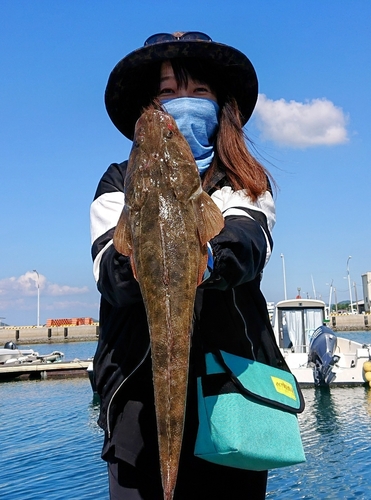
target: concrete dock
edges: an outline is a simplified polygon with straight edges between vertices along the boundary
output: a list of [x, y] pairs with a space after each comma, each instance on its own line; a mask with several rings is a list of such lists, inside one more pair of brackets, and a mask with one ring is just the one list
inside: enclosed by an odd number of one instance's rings
[[[53, 327], [54, 328], [42, 327], [4, 327], [0, 328], [0, 346], [3, 347], [6, 342], [12, 341], [20, 348], [35, 344], [50, 344], [52, 349], [52, 344], [72, 342], [97, 341], [99, 333], [99, 325], [81, 325], [79, 326]], [[30, 379], [42, 380], [52, 378], [88, 377], [87, 368], [92, 360], [75, 360], [71, 361], [60, 361], [52, 363], [27, 363], [16, 365], [0, 365], [0, 382], [15, 380]]]
[[[92, 325], [50, 327], [28, 327], [24, 326], [6, 327], [0, 327], [0, 346], [2, 347], [7, 341], [12, 341], [19, 347], [26, 345], [46, 343], [50, 344], [57, 343], [92, 341], [97, 341], [99, 334], [99, 324]], [[0, 366], [0, 381], [27, 379], [63, 378], [80, 376], [84, 377], [88, 377], [87, 369], [91, 360], [75, 360], [71, 361], [39, 364], [30, 364], [6, 366]], [[347, 331], [371, 331], [371, 315], [359, 314], [353, 315], [341, 314], [331, 316], [328, 326], [336, 332]]]
[[96, 324], [92, 325], [69, 326], [53, 327], [29, 327], [25, 326], [3, 327], [0, 328], [0, 346], [3, 346], [7, 341], [12, 341], [19, 346], [32, 344], [47, 343], [61, 343], [71, 341], [71, 342], [96, 341], [99, 335], [99, 326]]
[[371, 331], [371, 314], [335, 314], [330, 316], [330, 320], [328, 326], [336, 332], [357, 331]]
[[48, 378], [65, 378], [81, 376], [82, 377], [88, 377], [87, 369], [90, 363], [90, 360], [73, 360], [75, 361], [48, 363], [28, 363], [17, 365], [0, 365], [0, 382], [15, 380], [44, 380]]
[[[83, 342], [81, 341], [97, 341], [99, 334], [99, 324], [92, 325], [67, 326], [51, 327], [30, 327], [24, 326], [4, 327], [0, 327], [0, 346], [2, 346], [8, 341], [14, 341], [18, 346], [43, 343]], [[328, 326], [336, 332], [347, 331], [371, 331], [371, 314], [336, 314], [331, 316]]]

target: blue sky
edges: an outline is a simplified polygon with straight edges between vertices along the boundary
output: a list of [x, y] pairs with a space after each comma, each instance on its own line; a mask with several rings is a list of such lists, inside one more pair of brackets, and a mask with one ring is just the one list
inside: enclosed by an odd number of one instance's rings
[[247, 135], [255, 142], [256, 152], [277, 181], [277, 223], [274, 230], [274, 252], [265, 272], [262, 287], [268, 302], [284, 299], [283, 268], [284, 261], [288, 298], [295, 297], [300, 286], [302, 296], [321, 297], [327, 301], [332, 280], [339, 301], [349, 299], [347, 276], [348, 256], [351, 282], [355, 282], [358, 299], [363, 298], [361, 275], [371, 270], [370, 206], [371, 108], [371, 34], [369, 26], [371, 3], [367, 0], [344, 2], [334, 0], [290, 1], [267, 0], [251, 1], [190, 0], [186, 2], [102, 0], [1, 0], [0, 71], [1, 120], [0, 125], [0, 239], [0, 319], [11, 325], [33, 325], [37, 319], [37, 271], [40, 277], [40, 322], [45, 323], [48, 318], [98, 316], [99, 296], [93, 279], [90, 253], [89, 208], [99, 179], [110, 163], [127, 159], [131, 143], [115, 129], [104, 109], [103, 95], [109, 73], [123, 56], [141, 46], [149, 35], [158, 32], [197, 30], [207, 32], [214, 40], [236, 47], [248, 56], [256, 69], [259, 81], [259, 103], [246, 128]]

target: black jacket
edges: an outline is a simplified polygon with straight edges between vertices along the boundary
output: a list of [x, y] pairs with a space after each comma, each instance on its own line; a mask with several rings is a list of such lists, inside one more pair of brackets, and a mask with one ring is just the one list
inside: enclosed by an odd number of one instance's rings
[[[136, 466], [142, 460], [145, 466], [151, 458], [151, 454], [142, 451], [156, 445], [156, 436], [148, 329], [145, 311], [138, 283], [134, 279], [128, 258], [117, 253], [112, 244], [113, 232], [124, 203], [123, 186], [127, 162], [111, 165], [100, 181], [91, 209], [92, 251], [94, 271], [101, 297], [100, 320], [100, 336], [94, 359], [94, 377], [101, 404], [99, 424], [105, 431], [106, 438], [102, 456], [110, 461], [113, 455]], [[226, 227], [211, 242], [215, 260], [213, 273], [209, 279], [199, 287], [196, 298], [194, 331], [192, 339], [186, 431], [189, 435], [190, 453], [197, 426], [195, 386], [196, 378], [202, 366], [202, 348], [215, 347], [277, 367], [288, 370], [275, 341], [269, 319], [265, 300], [260, 290], [261, 273], [270, 255], [272, 247], [271, 232], [275, 219], [273, 199], [269, 191], [254, 202], [242, 192], [235, 192], [226, 182], [225, 176], [220, 172], [214, 181], [220, 189], [211, 188], [209, 192], [224, 214]]]

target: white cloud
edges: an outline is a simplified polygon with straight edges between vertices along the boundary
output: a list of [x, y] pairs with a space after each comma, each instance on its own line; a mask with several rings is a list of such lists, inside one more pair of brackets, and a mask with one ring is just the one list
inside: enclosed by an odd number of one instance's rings
[[5, 278], [0, 280], [0, 297], [3, 299], [9, 299], [16, 296], [18, 299], [22, 296], [32, 296], [37, 294], [37, 286], [38, 284], [44, 296], [57, 296], [81, 294], [87, 293], [89, 290], [87, 286], [83, 287], [73, 287], [66, 285], [61, 285], [48, 282], [45, 276], [41, 274], [38, 275], [34, 272], [28, 270], [25, 274], [18, 277]]
[[[49, 304], [43, 305], [43, 310], [52, 311], [58, 311], [62, 310], [71, 311], [82, 311], [91, 309], [94, 307], [97, 312], [99, 308], [99, 301], [69, 301], [71, 300], [59, 301], [53, 300], [53, 302]], [[73, 317], [79, 314], [75, 312], [73, 314], [69, 314], [69, 316]]]
[[[37, 273], [29, 271], [24, 274], [18, 277], [13, 277], [5, 278], [0, 280], [0, 296], [5, 296], [17, 294], [17, 296], [24, 296], [35, 295], [37, 292]], [[44, 285], [45, 281], [45, 277], [39, 274], [39, 278], [40, 288]]]
[[46, 289], [46, 293], [50, 295], [56, 296], [67, 295], [71, 295], [78, 294], [87, 293], [89, 290], [87, 286], [83, 287], [72, 287], [65, 285], [51, 284], [51, 283], [47, 285]]
[[297, 148], [320, 146], [330, 146], [344, 143], [348, 141], [346, 126], [347, 119], [342, 109], [336, 106], [330, 101], [326, 99], [314, 99], [304, 103], [293, 101], [288, 102], [283, 99], [275, 101], [267, 98], [264, 94], [260, 94], [258, 100], [254, 115], [256, 119], [256, 124], [264, 139], [273, 141], [279, 145]]
[[[86, 286], [78, 287], [53, 283], [49, 282], [44, 275], [39, 274], [39, 279], [35, 272], [28, 271], [24, 274], [17, 277], [11, 277], [0, 279], [0, 316], [2, 321], [8, 324], [17, 325], [36, 325], [37, 308], [40, 304], [41, 324], [45, 323], [48, 318], [53, 318], [62, 317], [66, 318], [79, 317], [97, 317], [99, 308], [99, 293], [95, 288], [91, 290]], [[37, 290], [38, 278], [40, 289], [40, 303], [37, 297]]]

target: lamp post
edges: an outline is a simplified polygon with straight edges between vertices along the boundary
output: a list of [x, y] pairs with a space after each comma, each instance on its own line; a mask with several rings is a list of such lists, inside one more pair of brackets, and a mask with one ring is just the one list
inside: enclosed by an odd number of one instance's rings
[[285, 264], [284, 255], [285, 254], [281, 253], [282, 264], [283, 272], [284, 291], [284, 296], [285, 300], [287, 300], [287, 296], [286, 281], [286, 277]]
[[356, 313], [359, 313], [358, 304], [358, 298], [356, 284], [354, 281], [353, 283], [355, 295], [355, 303]]
[[350, 302], [351, 313], [353, 313], [353, 303], [352, 299], [351, 284], [350, 278], [349, 265], [349, 260], [353, 257], [349, 256], [347, 260], [347, 270], [348, 286], [349, 290]]
[[41, 326], [40, 325], [40, 293], [39, 278], [39, 274], [36, 270], [32, 270], [37, 274], [37, 327]]
[[[332, 278], [330, 286], [329, 299], [329, 317], [331, 314], [331, 308], [332, 298], [333, 284], [333, 280]], [[328, 286], [328, 283], [327, 284]]]

